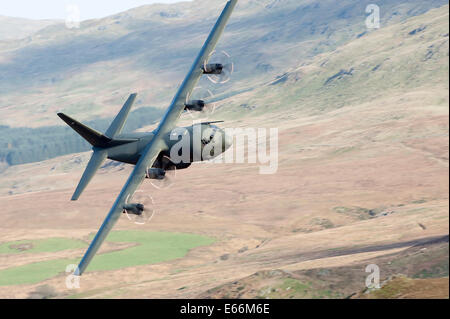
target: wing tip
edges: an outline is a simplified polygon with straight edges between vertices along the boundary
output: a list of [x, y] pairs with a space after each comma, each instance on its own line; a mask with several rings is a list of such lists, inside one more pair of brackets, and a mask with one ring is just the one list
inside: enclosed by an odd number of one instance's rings
[[71, 201], [77, 201], [79, 198], [81, 194], [78, 192], [78, 191], [77, 189], [73, 195], [72, 194]]
[[75, 276], [81, 276], [82, 274], [82, 272], [80, 270], [79, 265], [75, 270], [73, 274]]
[[128, 100], [133, 100], [133, 102], [136, 97], [137, 97], [138, 93], [131, 93], [129, 96]]
[[129, 97], [129, 101], [133, 101], [131, 102], [134, 103], [134, 101], [136, 98], [138, 94], [139, 93], [131, 93]]
[[57, 116], [63, 121], [70, 126], [70, 124], [69, 123], [73, 121], [73, 119], [69, 117], [69, 116], [65, 114], [60, 112], [61, 113], [57, 113]]

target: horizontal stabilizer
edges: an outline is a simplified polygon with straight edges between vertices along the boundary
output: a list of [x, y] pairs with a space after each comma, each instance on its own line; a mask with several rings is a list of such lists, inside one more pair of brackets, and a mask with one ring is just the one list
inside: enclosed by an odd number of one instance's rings
[[80, 196], [94, 176], [97, 171], [107, 158], [107, 150], [95, 149], [94, 148], [94, 152], [81, 179], [77, 188], [75, 192], [72, 197], [73, 202], [74, 201], [78, 200]]
[[203, 122], [198, 124], [205, 125], [209, 125], [214, 124], [223, 123], [226, 121], [210, 121], [206, 122]]
[[88, 142], [95, 147], [106, 147], [112, 140], [112, 139], [85, 125], [66, 115], [62, 113], [58, 113], [58, 116], [74, 130]]

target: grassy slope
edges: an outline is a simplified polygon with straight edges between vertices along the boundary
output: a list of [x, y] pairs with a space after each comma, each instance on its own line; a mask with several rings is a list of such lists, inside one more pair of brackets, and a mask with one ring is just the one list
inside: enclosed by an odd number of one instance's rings
[[425, 298], [436, 299], [449, 299], [449, 278], [414, 279], [402, 276], [398, 276], [383, 284], [382, 289], [373, 290], [362, 295], [360, 298], [365, 299], [421, 299]]
[[[374, 147], [373, 142], [383, 142], [392, 145], [403, 140], [407, 145], [412, 133], [415, 138], [448, 135], [448, 120], [441, 126], [407, 126], [411, 118], [430, 118], [448, 115], [448, 102], [449, 42], [448, 38], [449, 20], [448, 5], [422, 15], [371, 33], [339, 48], [334, 52], [320, 55], [287, 73], [282, 81], [233, 98], [233, 108], [223, 108], [221, 116], [236, 120], [245, 116], [245, 121], [259, 115], [271, 114], [277, 121], [284, 116], [290, 120], [292, 112], [298, 111], [300, 119], [316, 116], [321, 121], [326, 113], [332, 118], [343, 115], [338, 110], [345, 107], [346, 112], [363, 112], [372, 117], [360, 123], [349, 123], [348, 140], [358, 143], [330, 153], [326, 160], [332, 159], [340, 161], [344, 158], [354, 161], [368, 144]], [[336, 270], [324, 269], [300, 272], [300, 277], [278, 271], [259, 273], [206, 292], [200, 297], [229, 298], [341, 298], [349, 295], [361, 286], [360, 278], [365, 278], [364, 270], [366, 263], [352, 268]], [[384, 275], [405, 273], [416, 279], [440, 278], [433, 280], [396, 279], [383, 290], [369, 295], [364, 298], [405, 297], [448, 298], [448, 244], [435, 250], [430, 249], [405, 255], [400, 254], [374, 262], [383, 267]], [[337, 213], [363, 219], [367, 217], [368, 209], [357, 207], [334, 207]], [[366, 140], [359, 129], [379, 122], [384, 123], [385, 130]], [[441, 151], [444, 166], [448, 167], [448, 148]], [[352, 75], [335, 76], [342, 70], [352, 70]], [[337, 130], [344, 130], [346, 123], [338, 122]], [[327, 143], [333, 144], [335, 135], [331, 133]], [[406, 104], [410, 109], [408, 115], [402, 114]], [[393, 125], [405, 121], [406, 128]], [[388, 113], [384, 109], [386, 105], [393, 107]], [[254, 107], [251, 111], [241, 105]], [[423, 201], [419, 200], [414, 202], [419, 204]], [[356, 140], [354, 135], [361, 135]], [[353, 274], [360, 274], [356, 279]], [[382, 207], [380, 212], [387, 209]]]
[[[223, 5], [223, 1], [213, 1], [197, 0], [192, 3], [146, 6], [100, 20], [85, 21], [79, 30], [66, 30], [63, 25], [50, 26], [26, 41], [0, 45], [0, 104], [1, 124], [36, 126], [58, 123], [53, 113], [63, 111], [78, 115], [81, 120], [95, 116], [113, 115], [125, 97], [132, 90], [141, 93], [136, 105], [152, 104], [166, 107], [193, 60]], [[323, 52], [328, 52], [353, 39], [365, 31], [365, 5], [359, 1], [350, 0], [340, 1], [337, 7], [334, 1], [303, 1], [283, 0], [268, 8], [252, 0], [242, 0], [219, 47], [233, 54], [236, 70], [232, 88], [250, 86], [266, 81], [296, 65]], [[387, 26], [447, 2], [442, 0], [418, 1], [385, 1], [377, 3], [382, 7], [382, 23]], [[226, 92], [231, 86], [213, 87], [215, 93]]]
[[[340, 267], [326, 266], [319, 268], [296, 271], [275, 270], [259, 272], [251, 276], [237, 280], [207, 291], [199, 297], [222, 298], [242, 298], [301, 299], [314, 298], [327, 299], [331, 298], [336, 299], [349, 297], [354, 298], [448, 298], [448, 242], [446, 243], [434, 244], [414, 247], [398, 252], [360, 262], [355, 262], [350, 265]], [[381, 270], [382, 290], [370, 290], [364, 289], [366, 275], [365, 269], [367, 264], [377, 264]], [[428, 275], [427, 277], [421, 276], [425, 271]]]
[[35, 20], [2, 16], [0, 16], [0, 41], [8, 40], [9, 41], [21, 39], [31, 35], [48, 26], [56, 24], [62, 22], [55, 20]]
[[0, 254], [10, 254], [29, 253], [52, 252], [56, 252], [69, 249], [75, 249], [82, 248], [86, 247], [86, 244], [78, 240], [74, 240], [63, 238], [47, 238], [49, 239], [33, 240], [25, 240], [6, 243], [0, 245]]
[[[212, 244], [214, 240], [210, 238], [196, 235], [158, 232], [116, 231], [110, 234], [108, 238], [108, 242], [124, 243], [135, 243], [138, 245], [127, 249], [115, 251], [98, 255], [93, 260], [88, 271], [98, 271], [115, 270], [135, 266], [158, 263], [183, 257], [193, 248]], [[55, 276], [63, 272], [69, 264], [77, 264], [79, 258], [74, 259], [58, 259], [32, 263], [17, 267], [0, 270], [0, 286], [38, 283], [44, 280]], [[55, 245], [47, 246], [50, 242], [54, 244], [53, 240], [50, 239], [41, 241], [43, 244], [38, 251], [52, 252], [69, 249], [80, 248], [80, 245], [75, 247], [71, 241], [63, 240]]]
[[[448, 74], [449, 70], [448, 59], [448, 34], [449, 24], [448, 5], [418, 17], [412, 18], [403, 23], [394, 25], [378, 30], [339, 48], [335, 52], [322, 54], [304, 63], [284, 76], [282, 81], [262, 88], [253, 93], [244, 95], [237, 103], [245, 99], [247, 105], [256, 107], [255, 111], [241, 110], [237, 112], [238, 108], [223, 110], [224, 114], [230, 114], [230, 118], [236, 118], [244, 113], [253, 116], [275, 111], [285, 111], [291, 109], [316, 114], [341, 108], [345, 106], [358, 105], [388, 98], [395, 99], [403, 94], [403, 99], [413, 99], [412, 92], [423, 92], [427, 95], [424, 104], [440, 106], [444, 109], [448, 104]], [[420, 27], [425, 29], [413, 35], [409, 34]]]

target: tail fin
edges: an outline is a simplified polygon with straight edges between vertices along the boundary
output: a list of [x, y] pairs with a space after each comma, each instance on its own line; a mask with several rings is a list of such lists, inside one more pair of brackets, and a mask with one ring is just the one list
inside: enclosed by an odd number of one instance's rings
[[107, 150], [102, 149], [94, 148], [94, 152], [83, 175], [75, 192], [72, 197], [72, 201], [78, 200], [80, 196], [94, 176], [97, 171], [106, 159], [108, 154], [107, 155]]
[[137, 141], [133, 139], [114, 139], [122, 130], [129, 113], [137, 95], [132, 93], [114, 120], [105, 134], [103, 134], [89, 127], [62, 113], [58, 113], [59, 117], [80, 135], [93, 146], [93, 150], [94, 152], [72, 198], [73, 201], [77, 201], [97, 171], [104, 162], [108, 156], [108, 148]]
[[132, 106], [136, 98], [137, 94], [136, 93], [132, 94], [131, 94], [119, 113], [114, 120], [106, 132], [105, 135], [113, 139], [119, 134], [120, 134], [125, 124], [125, 122], [128, 116]]
[[112, 139], [87, 126], [86, 126], [72, 118], [62, 113], [58, 113], [57, 115], [73, 129], [94, 147], [106, 147], [108, 143], [112, 142]]

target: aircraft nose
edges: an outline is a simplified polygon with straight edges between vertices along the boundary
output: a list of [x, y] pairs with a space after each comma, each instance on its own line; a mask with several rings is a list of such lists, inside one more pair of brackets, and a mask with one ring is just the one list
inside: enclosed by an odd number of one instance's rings
[[224, 152], [230, 148], [233, 144], [233, 137], [228, 134], [224, 133]]

